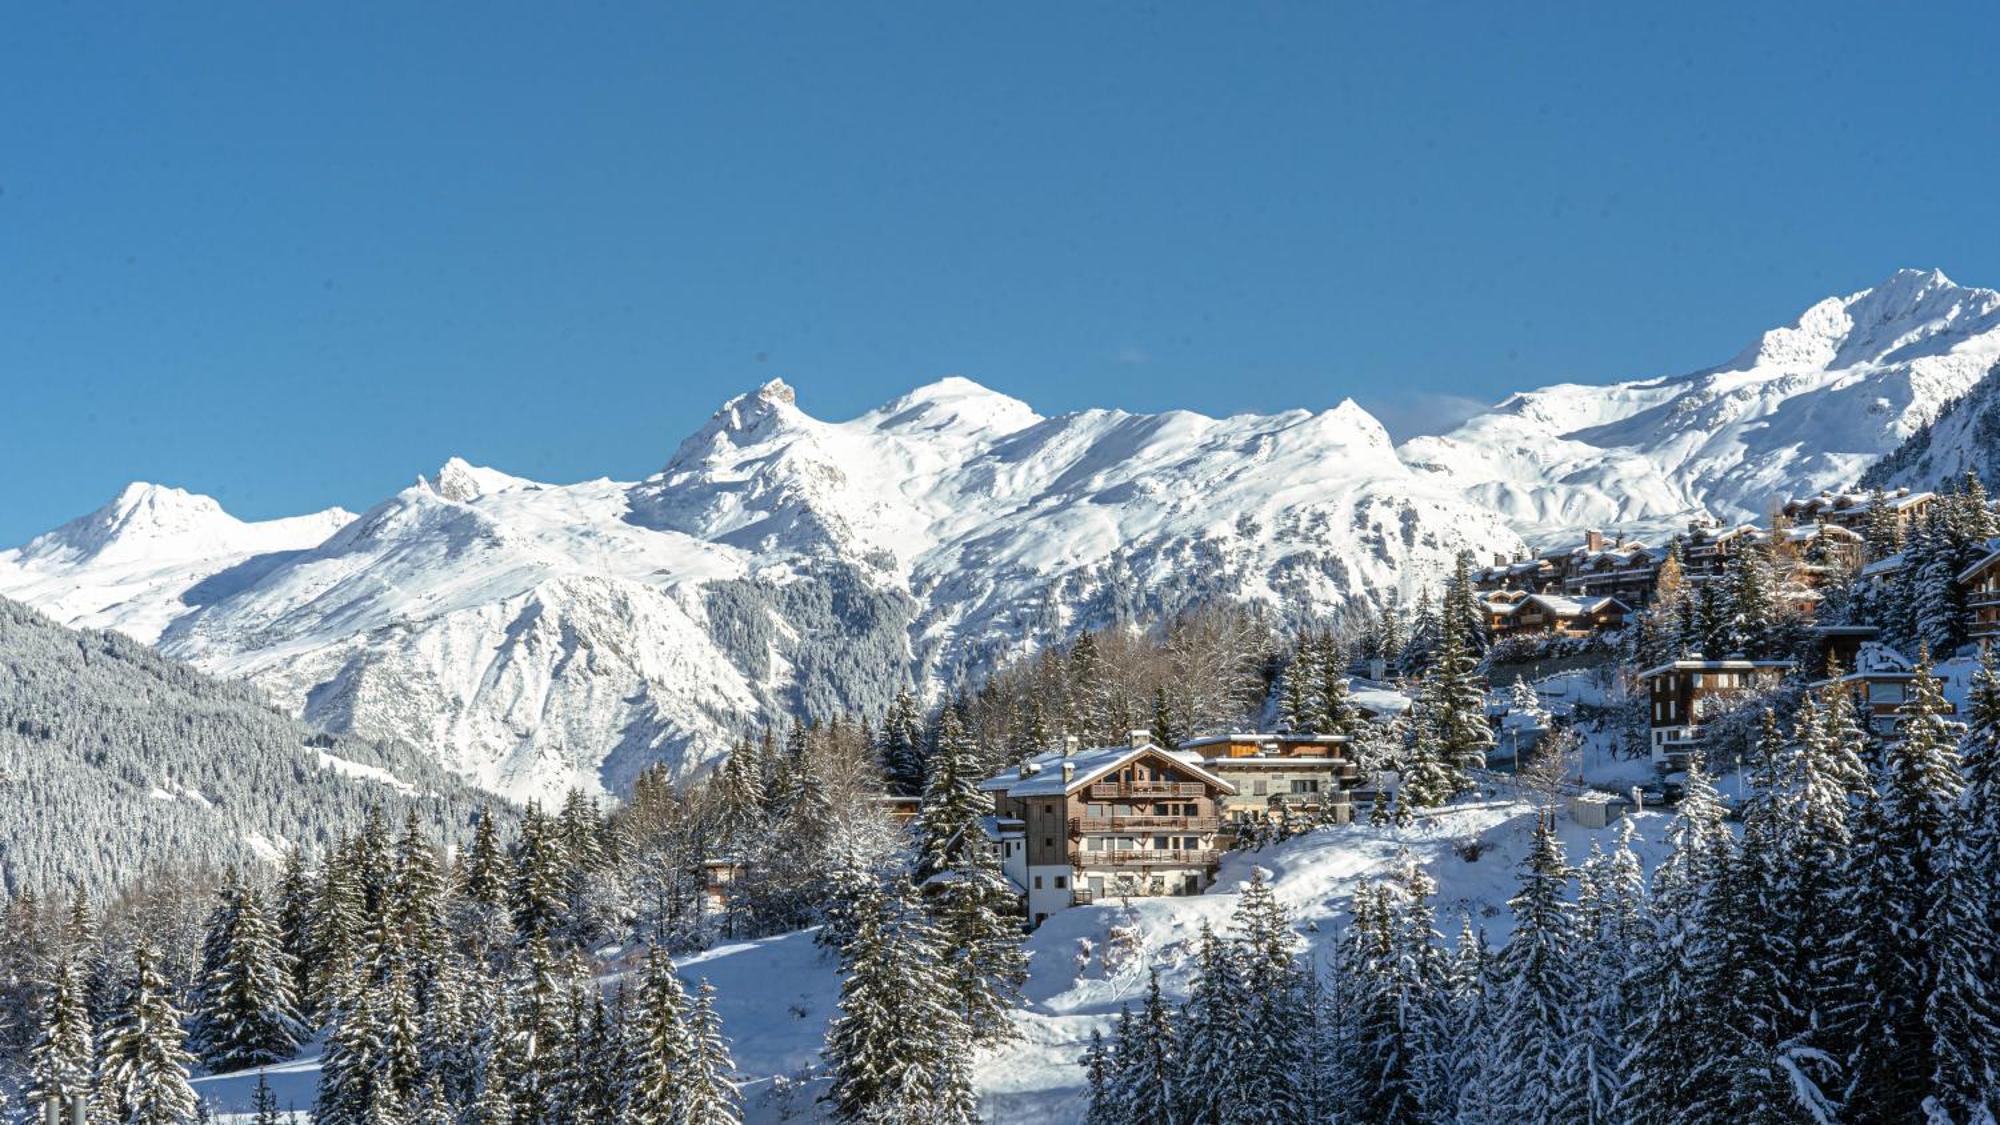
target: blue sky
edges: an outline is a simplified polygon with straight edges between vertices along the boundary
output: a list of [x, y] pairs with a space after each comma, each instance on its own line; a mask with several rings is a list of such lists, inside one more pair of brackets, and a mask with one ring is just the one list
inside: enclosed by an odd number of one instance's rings
[[13, 543], [100, 503], [133, 478], [207, 491], [246, 518], [372, 503], [453, 454], [540, 479], [644, 476], [727, 396], [782, 375], [820, 417], [844, 417], [946, 373], [964, 374], [1053, 412], [1090, 406], [1230, 412], [1363, 401], [1405, 433], [1523, 385], [1682, 371], [1718, 361], [1819, 296], [1865, 287], [1902, 265], [1937, 266], [1964, 283], [2000, 284], [2000, 152], [1992, 107], [1993, 14], [1977, 6], [1148, 4], [214, 4], [25, 6], [11, 14], [0, 71], [0, 543]]

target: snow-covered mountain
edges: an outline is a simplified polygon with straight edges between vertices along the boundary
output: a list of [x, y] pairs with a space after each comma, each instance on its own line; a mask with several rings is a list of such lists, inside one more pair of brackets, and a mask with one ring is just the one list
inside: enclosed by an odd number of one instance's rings
[[48, 894], [75, 887], [101, 895], [122, 888], [137, 874], [167, 863], [243, 864], [275, 861], [289, 845], [314, 852], [359, 829], [369, 808], [380, 805], [393, 824], [412, 814], [444, 839], [457, 840], [485, 797], [444, 771], [425, 752], [406, 744], [369, 742], [311, 731], [246, 685], [216, 680], [117, 634], [66, 629], [27, 607], [0, 597], [0, 898], [33, 888]]
[[320, 728], [409, 740], [482, 786], [523, 798], [581, 783], [616, 790], [652, 760], [693, 768], [720, 751], [731, 731], [774, 710], [878, 710], [908, 676], [930, 689], [1095, 624], [1167, 614], [1217, 596], [1262, 599], [1288, 611], [1335, 612], [1434, 582], [1458, 549], [1513, 550], [1521, 543], [1502, 521], [1403, 465], [1381, 425], [1357, 406], [1218, 419], [1182, 412], [1148, 416], [1101, 410], [1044, 418], [1019, 401], [953, 377], [842, 423], [811, 418], [781, 381], [729, 401], [647, 481], [544, 485], [455, 460], [357, 518], [337, 512], [270, 524], [239, 524], [202, 497], [136, 485], [110, 507], [0, 556], [0, 588], [65, 620], [119, 627], [211, 672], [247, 677]]
[[[478, 785], [516, 796], [546, 795], [575, 783], [617, 790], [652, 760], [691, 769], [718, 753], [731, 731], [776, 712], [878, 711], [906, 677], [933, 691], [1091, 625], [1158, 618], [1217, 596], [1262, 600], [1288, 613], [1335, 613], [1434, 583], [1457, 549], [1505, 553], [1588, 526], [1673, 526], [1697, 511], [1748, 520], [1784, 497], [1847, 484], [1966, 394], [2000, 358], [2000, 292], [1960, 287], [1936, 272], [1901, 271], [1876, 288], [1820, 302], [1720, 366], [1687, 375], [1597, 386], [1565, 384], [1515, 395], [1449, 433], [1394, 446], [1380, 424], [1358, 406], [1223, 418], [1094, 410], [1052, 417], [962, 378], [944, 379], [843, 423], [814, 419], [781, 381], [730, 400], [646, 481], [545, 485], [456, 459], [359, 517], [338, 510], [261, 524], [236, 521], [208, 498], [136, 484], [104, 508], [0, 556], [0, 590], [69, 623], [116, 628], [216, 673], [247, 677], [323, 729], [411, 740]], [[1969, 421], [1952, 440], [1976, 449], [1993, 426]]]
[[1691, 374], [1597, 386], [1563, 384], [1517, 394], [1444, 435], [1411, 439], [1399, 451], [1407, 462], [1502, 515], [1536, 539], [1590, 525], [1671, 525], [1702, 509], [1729, 520], [1767, 515], [1774, 500], [1850, 484], [1879, 457], [1895, 449], [1979, 381], [2000, 357], [2000, 292], [1957, 285], [1937, 271], [1902, 270], [1877, 287], [1812, 305], [1793, 324], [1768, 331], [1729, 362]]

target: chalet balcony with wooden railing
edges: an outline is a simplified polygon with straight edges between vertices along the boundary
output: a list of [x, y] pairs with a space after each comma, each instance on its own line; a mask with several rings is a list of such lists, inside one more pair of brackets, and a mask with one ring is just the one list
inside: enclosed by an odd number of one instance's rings
[[1133, 782], [1097, 782], [1090, 786], [1089, 796], [1093, 799], [1109, 799], [1143, 797], [1202, 797], [1206, 792], [1206, 787], [1199, 783], [1187, 783], [1148, 781]]
[[1207, 833], [1215, 831], [1220, 824], [1217, 817], [1137, 815], [1115, 815], [1098, 817], [1070, 817], [1068, 823], [1070, 835], [1115, 834], [1150, 831], [1161, 831]]
[[1984, 607], [2000, 607], [2000, 588], [1990, 589], [1980, 589], [1976, 588], [1967, 592], [1967, 606], [1976, 609]]
[[1166, 849], [1126, 849], [1122, 850], [1088, 851], [1076, 850], [1070, 851], [1070, 861], [1073, 867], [1085, 868], [1119, 866], [1196, 867], [1214, 866], [1219, 862], [1218, 853], [1212, 849], [1174, 850]]

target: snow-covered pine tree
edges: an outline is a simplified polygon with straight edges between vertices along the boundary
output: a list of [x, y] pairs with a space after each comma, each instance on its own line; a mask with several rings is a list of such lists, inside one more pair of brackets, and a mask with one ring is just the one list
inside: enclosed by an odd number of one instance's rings
[[922, 750], [923, 741], [921, 720], [915, 701], [907, 688], [900, 688], [883, 719], [877, 752], [881, 767], [891, 793], [910, 796], [920, 795], [924, 791], [925, 767]]
[[938, 937], [901, 883], [895, 883], [857, 908], [854, 936], [841, 955], [849, 971], [841, 989], [840, 1012], [829, 1027], [824, 1055], [831, 1073], [831, 1087], [824, 1096], [838, 1120], [862, 1122], [931, 1120], [950, 1125], [966, 1125], [975, 1120], [966, 1058], [971, 1049], [966, 1029], [948, 999], [950, 992], [942, 971]]
[[476, 902], [492, 907], [504, 906], [507, 902], [510, 878], [504, 853], [501, 849], [491, 807], [483, 806], [478, 816], [472, 842], [466, 854], [463, 884], [465, 895]]
[[566, 866], [556, 824], [532, 802], [523, 814], [513, 862], [511, 910], [518, 941], [525, 945], [537, 939], [559, 940], [567, 928], [567, 891]]
[[1708, 991], [1714, 982], [1697, 960], [1723, 874], [1734, 861], [1735, 846], [1714, 784], [1698, 752], [1690, 758], [1683, 795], [1666, 838], [1672, 850], [1654, 874], [1652, 891], [1653, 937], [1638, 953], [1631, 990], [1647, 1000], [1631, 1033], [1632, 1050], [1625, 1062], [1627, 1087], [1623, 1100], [1632, 1120], [1642, 1125], [1680, 1124], [1692, 1099], [1694, 1075], [1710, 1057], [1712, 1026], [1708, 1017], [1718, 1000]]
[[189, 1045], [211, 1070], [223, 1071], [283, 1061], [292, 1057], [306, 1034], [293, 992], [293, 969], [283, 949], [280, 933], [265, 907], [261, 893], [240, 878], [224, 884], [221, 901], [210, 919], [203, 975], [197, 985]]
[[1848, 963], [1852, 993], [1843, 1018], [1847, 1050], [1847, 1113], [1856, 1121], [1905, 1121], [1915, 1118], [1931, 1089], [1937, 1060], [1935, 1038], [1925, 1018], [1925, 1003], [1938, 986], [1939, 954], [1933, 943], [1946, 889], [1945, 869], [1956, 805], [1961, 790], [1956, 725], [1945, 718], [1947, 704], [1926, 655], [1919, 663], [1898, 738], [1889, 741], [1878, 773], [1875, 799], [1864, 806], [1849, 868]]
[[306, 998], [315, 1024], [326, 1023], [345, 1000], [340, 990], [349, 979], [353, 961], [361, 951], [363, 919], [361, 886], [357, 870], [344, 860], [344, 847], [330, 852], [322, 861], [318, 892], [309, 926], [310, 969], [305, 975], [310, 982], [310, 995]]
[[[1199, 936], [1193, 980], [1182, 1013], [1182, 1054], [1185, 1079], [1182, 1112], [1187, 1123], [1219, 1122], [1232, 1102], [1241, 1096], [1237, 1055], [1241, 1042], [1241, 1026], [1250, 1005], [1234, 950], [1204, 921]], [[1102, 1094], [1093, 1093], [1093, 1106], [1103, 1099]], [[1093, 1077], [1093, 1090], [1101, 1083]]]
[[42, 1009], [36, 1037], [28, 1051], [26, 1100], [34, 1118], [40, 1120], [46, 1103], [53, 1101], [60, 1105], [70, 1098], [89, 1096], [94, 1078], [94, 1044], [81, 967], [74, 953], [65, 957], [57, 968]]
[[979, 818], [992, 812], [992, 798], [978, 788], [984, 772], [979, 767], [977, 746], [953, 708], [946, 708], [939, 719], [937, 745], [920, 815], [921, 837], [916, 876], [921, 880], [955, 867], [965, 851], [981, 846]]
[[171, 986], [158, 968], [158, 957], [151, 945], [143, 940], [133, 951], [133, 971], [120, 1012], [106, 1029], [101, 1044], [96, 1100], [98, 1110], [120, 1125], [184, 1125], [197, 1115], [197, 1099], [188, 1079], [192, 1056], [186, 1051], [182, 1015], [171, 1002]]
[[[1127, 1119], [1123, 1112], [1123, 1107], [1116, 1104], [1113, 1081], [1117, 1063], [1115, 1055], [1099, 1030], [1092, 1029], [1089, 1044], [1080, 1062], [1085, 1071], [1085, 1093], [1086, 1109], [1082, 1125], [1123, 1125]], [[1124, 1018], [1129, 1019], [1129, 1008], [1124, 1014]]]
[[736, 1125], [741, 1119], [739, 1090], [731, 1076], [735, 1066], [715, 1008], [713, 987], [704, 979], [698, 983], [688, 1022], [692, 1050], [687, 1088], [685, 1122], [689, 1125]]
[[648, 952], [635, 1005], [633, 1022], [628, 1031], [633, 1043], [633, 1068], [628, 1080], [627, 1106], [631, 1125], [674, 1125], [684, 1119], [695, 1051], [686, 995], [668, 956], [657, 948]]
[[1121, 1045], [1121, 1067], [1116, 1100], [1132, 1122], [1157, 1122], [1161, 1125], [1181, 1125], [1182, 1085], [1184, 1078], [1179, 1030], [1173, 1009], [1163, 1000], [1157, 967], [1151, 972], [1145, 1005], [1130, 1022], [1128, 1036]]
[[1402, 963], [1408, 951], [1397, 943], [1391, 888], [1385, 883], [1366, 883], [1356, 888], [1352, 898], [1352, 919], [1338, 949], [1331, 999], [1335, 1006], [1331, 1018], [1342, 1022], [1335, 1041], [1338, 1055], [1332, 1089], [1335, 1103], [1355, 1120], [1400, 1125], [1426, 1120], [1418, 1082], [1420, 1041], [1416, 1024], [1426, 1011], [1425, 998], [1411, 987], [1418, 976]]
[[1507, 1068], [1496, 1077], [1492, 1100], [1510, 1110], [1515, 1121], [1539, 1124], [1569, 1121], [1575, 1107], [1565, 1094], [1580, 1087], [1569, 1068], [1581, 986], [1577, 971], [1578, 927], [1575, 908], [1565, 890], [1574, 872], [1566, 862], [1554, 831], [1552, 812], [1538, 818], [1532, 849], [1525, 863], [1521, 890], [1508, 902], [1515, 916], [1515, 934], [1496, 956], [1492, 1056]]
[[1626, 989], [1634, 954], [1649, 939], [1651, 923], [1645, 899], [1643, 867], [1631, 846], [1635, 829], [1629, 817], [1621, 821], [1618, 847], [1607, 854], [1593, 842], [1591, 853], [1578, 870], [1580, 939], [1577, 961], [1580, 991], [1577, 1017], [1564, 1070], [1564, 1095], [1580, 1125], [1610, 1125], [1624, 1120], [1625, 1061], [1630, 1051], [1630, 1029], [1636, 1005]]
[[564, 1080], [564, 1063], [571, 1055], [572, 1007], [576, 1001], [575, 968], [567, 959], [555, 953], [544, 938], [532, 938], [523, 951], [511, 990], [509, 1023], [514, 1038], [506, 1053], [510, 1063], [510, 1092], [518, 1114], [529, 1121], [558, 1121], [568, 1093]]
[[1315, 666], [1316, 649], [1310, 644], [1308, 635], [1302, 632], [1295, 641], [1293, 651], [1281, 674], [1277, 696], [1277, 716], [1283, 730], [1302, 731], [1312, 730], [1319, 714], [1315, 693], [1319, 675]]
[[1927, 1000], [1926, 1019], [1935, 1044], [1934, 1098], [1958, 1122], [2000, 1118], [2000, 673], [1989, 650], [1975, 675], [1968, 710], [1968, 729], [1959, 747], [1966, 782], [1949, 825], [1950, 846], [1944, 894], [1928, 939], [1937, 957], [1937, 984]]
[[929, 902], [944, 958], [942, 969], [960, 1018], [974, 1043], [995, 1043], [1012, 1035], [1013, 1025], [1009, 1012], [1020, 1003], [1020, 990], [1027, 978], [1027, 959], [1021, 949], [1023, 927], [1016, 895], [1000, 870], [997, 859], [978, 839], [960, 848], [953, 867], [932, 886]]
[[[1449, 759], [1440, 730], [1440, 719], [1434, 710], [1437, 703], [1421, 696], [1411, 727], [1412, 736], [1394, 803], [1400, 810], [1441, 806], [1465, 786], [1465, 777]], [[1376, 803], [1378, 810], [1384, 809], [1386, 796], [1378, 792]]]
[[[1485, 766], [1487, 752], [1494, 745], [1494, 735], [1485, 713], [1485, 687], [1477, 672], [1478, 657], [1457, 632], [1447, 631], [1442, 637], [1434, 662], [1419, 691], [1448, 763], [1456, 771]], [[1462, 775], [1454, 792], [1463, 788]]]
[[1232, 920], [1233, 955], [1241, 967], [1242, 1006], [1233, 1053], [1234, 1079], [1223, 1119], [1248, 1125], [1280, 1125], [1309, 1108], [1308, 1072], [1311, 1066], [1312, 1022], [1307, 1007], [1304, 970], [1298, 961], [1298, 941], [1271, 888], [1257, 869], [1241, 895]]

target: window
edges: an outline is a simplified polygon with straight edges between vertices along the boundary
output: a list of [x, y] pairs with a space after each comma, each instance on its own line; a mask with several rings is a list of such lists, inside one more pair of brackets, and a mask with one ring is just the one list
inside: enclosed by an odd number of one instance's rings
[[1290, 791], [1295, 794], [1314, 794], [1320, 792], [1320, 782], [1316, 779], [1293, 779], [1290, 784]]
[[1033, 877], [1033, 883], [1034, 889], [1042, 889], [1043, 885], [1043, 877], [1038, 875]]
[[1132, 837], [1116, 837], [1115, 848], [1120, 851], [1127, 851], [1136, 849], [1136, 839]]
[[1053, 839], [1049, 837], [1043, 837], [1043, 844], [1045, 850], [1053, 848]]
[[1085, 851], [1098, 852], [1103, 851], [1105, 847], [1105, 841], [1103, 837], [1092, 836], [1085, 839]]
[[1268, 794], [1268, 781], [1263, 779], [1258, 779], [1253, 782], [1253, 795], [1261, 796]]
[[1163, 835], [1153, 837], [1153, 846], [1155, 850], [1169, 850], [1172, 846], [1169, 841], [1169, 837]]
[[1054, 889], [1066, 889], [1067, 883], [1067, 877], [1063, 876], [1055, 876], [1053, 880]]
[[1109, 815], [1107, 805], [1102, 803], [1091, 803], [1086, 806], [1086, 814], [1091, 817], [1096, 818], [1101, 818]]
[[1167, 803], [1155, 803], [1153, 807], [1153, 815], [1158, 816], [1167, 816], [1172, 815], [1170, 807]]

